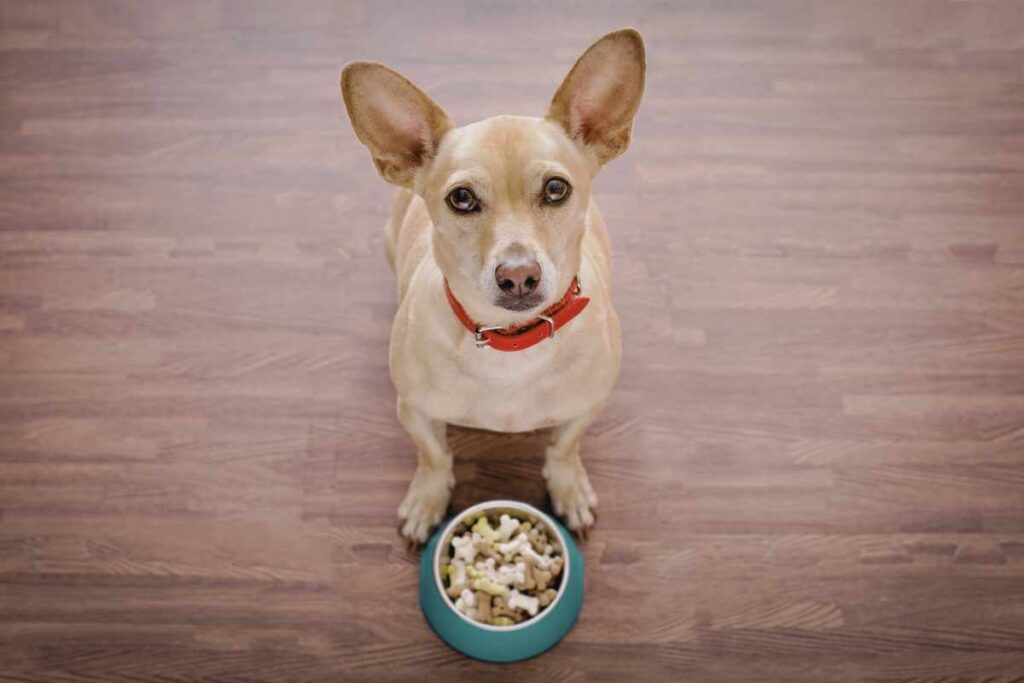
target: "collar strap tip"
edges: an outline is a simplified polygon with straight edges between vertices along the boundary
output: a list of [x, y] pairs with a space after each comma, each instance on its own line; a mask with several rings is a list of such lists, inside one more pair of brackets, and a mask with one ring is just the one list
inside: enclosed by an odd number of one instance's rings
[[555, 322], [553, 318], [545, 315], [539, 315], [538, 318], [543, 321], [546, 322], [549, 328], [549, 333], [548, 338], [554, 338], [555, 334], [556, 328]]

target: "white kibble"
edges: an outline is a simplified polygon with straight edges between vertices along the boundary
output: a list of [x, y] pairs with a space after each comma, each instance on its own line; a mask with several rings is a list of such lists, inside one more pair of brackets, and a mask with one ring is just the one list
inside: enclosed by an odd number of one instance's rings
[[470, 565], [474, 562], [477, 552], [472, 538], [467, 535], [460, 537], [454, 537], [451, 542], [454, 549], [454, 557], [463, 561], [465, 564]]
[[466, 615], [473, 617], [476, 613], [477, 602], [474, 593], [468, 589], [464, 589], [455, 604], [456, 609]]
[[474, 566], [477, 570], [486, 573], [490, 578], [494, 577], [496, 569], [495, 558], [487, 558], [489, 559], [477, 561]]
[[526, 563], [518, 563], [514, 566], [504, 565], [498, 569], [498, 573], [497, 582], [506, 585], [511, 585], [525, 582], [526, 578]]
[[520, 553], [522, 548], [530, 548], [529, 540], [525, 533], [521, 533], [513, 539], [506, 543], [496, 545], [498, 552], [502, 554], [506, 561], [511, 561], [513, 556]]
[[503, 542], [507, 542], [520, 527], [522, 523], [517, 519], [513, 518], [506, 514], [500, 516], [500, 522], [498, 530], [500, 540]]
[[522, 555], [526, 558], [531, 560], [542, 569], [548, 569], [550, 566], [553, 558], [548, 556], [542, 556], [536, 553], [528, 543], [527, 543], [525, 548], [522, 549]]
[[535, 616], [539, 608], [539, 598], [523, 595], [513, 588], [507, 601], [508, 607], [511, 609], [523, 608], [530, 616]]

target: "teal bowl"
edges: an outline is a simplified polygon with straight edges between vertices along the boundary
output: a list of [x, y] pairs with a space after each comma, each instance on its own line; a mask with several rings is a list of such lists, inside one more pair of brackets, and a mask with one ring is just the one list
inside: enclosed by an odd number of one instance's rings
[[[515, 662], [538, 655], [556, 645], [573, 627], [581, 610], [583, 598], [583, 559], [572, 537], [560, 523], [534, 507], [517, 501], [497, 500], [477, 504], [455, 516], [431, 538], [421, 556], [419, 592], [421, 609], [428, 623], [437, 635], [452, 648], [472, 658], [490, 662]], [[455, 529], [462, 520], [477, 515], [482, 512], [510, 512], [518, 517], [541, 521], [554, 532], [555, 538], [563, 551], [565, 562], [557, 596], [551, 604], [536, 616], [516, 625], [496, 626], [475, 622], [458, 611], [444, 592], [440, 570], [441, 558], [446, 558]]]

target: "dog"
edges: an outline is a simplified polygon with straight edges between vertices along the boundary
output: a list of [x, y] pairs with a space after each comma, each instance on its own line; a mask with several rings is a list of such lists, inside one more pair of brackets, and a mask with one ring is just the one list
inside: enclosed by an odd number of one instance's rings
[[498, 116], [457, 128], [430, 97], [404, 77], [380, 63], [358, 61], [347, 64], [340, 75], [343, 100], [356, 136], [368, 149], [379, 176], [400, 188], [384, 230], [387, 256], [396, 273], [399, 305], [391, 333], [389, 367], [397, 395], [397, 416], [418, 450], [418, 466], [398, 511], [401, 534], [414, 543], [423, 543], [445, 514], [454, 485], [453, 458], [445, 437], [448, 423], [499, 432], [520, 432], [551, 428], [543, 470], [554, 510], [573, 531], [583, 536], [593, 523], [597, 499], [579, 455], [581, 437], [606, 404], [619, 372], [621, 355], [620, 325], [610, 297], [610, 253], [606, 227], [591, 196], [591, 181], [602, 166], [627, 150], [644, 88], [646, 64], [644, 43], [637, 30], [623, 29], [604, 35], [582, 54], [557, 90], [544, 117]]

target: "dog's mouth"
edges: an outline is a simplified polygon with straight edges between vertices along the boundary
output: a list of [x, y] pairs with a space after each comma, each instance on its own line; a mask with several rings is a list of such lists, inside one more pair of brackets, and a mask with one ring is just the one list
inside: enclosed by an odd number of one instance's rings
[[526, 311], [536, 307], [543, 301], [543, 297], [538, 293], [532, 293], [532, 294], [521, 296], [500, 295], [494, 300], [494, 304], [507, 310], [518, 312]]

